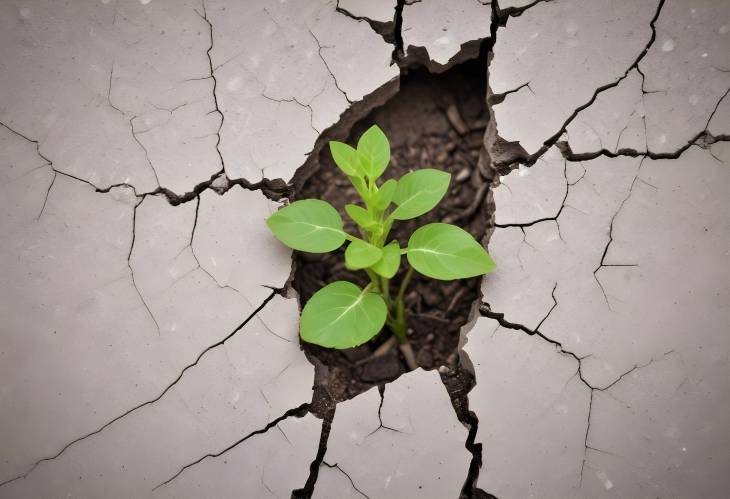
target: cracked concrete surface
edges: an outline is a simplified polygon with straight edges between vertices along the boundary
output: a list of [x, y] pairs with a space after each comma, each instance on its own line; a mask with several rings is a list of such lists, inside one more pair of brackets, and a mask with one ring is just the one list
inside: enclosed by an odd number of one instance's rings
[[438, 67], [448, 67], [463, 45], [469, 42], [479, 41], [489, 37], [491, 10], [488, 3], [483, 4], [474, 0], [456, 0], [448, 2], [441, 2], [434, 0], [423, 0], [406, 5], [403, 10], [403, 45], [407, 54], [422, 46], [427, 52], [427, 58]]
[[[341, 403], [337, 406], [323, 465], [331, 471], [320, 478], [314, 496], [323, 498], [368, 497], [396, 498], [425, 496], [432, 497], [457, 497], [465, 478], [471, 456], [464, 445], [468, 432], [459, 422], [451, 406], [448, 394], [436, 371], [425, 372], [420, 369], [404, 375], [394, 382], [387, 385], [382, 396], [373, 388], [352, 400]], [[346, 482], [331, 469], [335, 464], [340, 472], [349, 478]]]
[[[556, 498], [725, 497], [729, 486], [730, 272], [726, 263], [730, 244], [730, 4], [721, 0], [584, 1], [556, 0], [481, 2], [310, 0], [302, 3], [152, 0], [62, 4], [40, 0], [0, 4], [0, 285], [4, 291], [0, 306], [0, 497], [289, 497], [295, 489], [302, 497], [459, 497]], [[337, 405], [333, 419], [318, 420], [313, 402], [315, 371], [298, 346], [298, 302], [287, 290], [292, 257], [268, 232], [263, 222], [293, 191], [288, 182], [328, 135], [347, 135], [350, 125], [399, 89], [399, 76], [420, 64], [437, 73], [480, 53], [488, 59], [489, 113], [480, 167], [493, 182], [487, 198], [495, 207], [489, 248], [499, 268], [484, 281], [480, 316], [466, 329], [462, 357], [477, 382], [468, 394], [449, 394], [438, 373], [419, 370]], [[467, 398], [474, 417], [464, 418], [458, 402]]]

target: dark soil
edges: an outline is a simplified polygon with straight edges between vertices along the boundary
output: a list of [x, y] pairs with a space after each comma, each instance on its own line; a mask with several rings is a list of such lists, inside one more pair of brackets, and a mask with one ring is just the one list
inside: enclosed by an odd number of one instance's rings
[[[347, 142], [353, 144], [368, 127], [375, 123], [383, 129], [391, 141], [392, 161], [383, 178], [397, 178], [414, 169], [435, 168], [453, 173], [450, 191], [435, 210], [417, 219], [397, 222], [390, 233], [405, 248], [410, 235], [416, 228], [431, 222], [455, 223], [471, 233], [478, 240], [484, 239], [490, 219], [486, 199], [489, 180], [483, 177], [477, 165], [488, 117], [484, 102], [486, 93], [485, 64], [479, 61], [468, 61], [438, 76], [419, 69], [402, 78], [400, 92], [382, 106], [354, 125]], [[480, 278], [452, 281], [437, 281], [415, 273], [406, 296], [410, 340], [419, 365], [425, 369], [442, 368], [440, 372], [460, 372], [458, 348], [460, 330], [468, 321], [475, 303], [480, 297]], [[386, 329], [372, 341], [354, 349], [339, 351], [302, 343], [305, 351], [318, 368], [318, 391], [323, 390], [332, 402], [348, 399], [376, 385], [394, 380], [409, 369], [396, 347], [384, 356], [372, 358], [371, 353], [391, 335]], [[325, 284], [338, 280], [349, 280], [363, 287], [368, 281], [366, 273], [348, 271], [344, 266], [344, 248], [336, 252], [324, 254], [296, 253], [293, 286], [299, 293], [302, 305]], [[318, 198], [328, 201], [344, 214], [344, 204], [358, 202], [358, 195], [345, 175], [334, 165], [327, 146], [319, 153], [318, 164], [307, 172], [308, 180], [299, 179], [300, 185], [295, 199]], [[392, 281], [392, 293], [396, 292], [408, 264], [403, 257], [400, 273]], [[346, 230], [355, 232], [355, 225], [344, 215]], [[464, 392], [469, 391], [473, 380], [464, 378]]]

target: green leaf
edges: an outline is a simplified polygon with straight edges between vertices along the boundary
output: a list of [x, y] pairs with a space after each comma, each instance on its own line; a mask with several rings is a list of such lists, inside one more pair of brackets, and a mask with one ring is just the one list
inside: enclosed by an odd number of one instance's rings
[[412, 267], [424, 275], [441, 280], [449, 280], [472, 277], [488, 273], [495, 269], [496, 265], [484, 248], [467, 232], [457, 226], [441, 223], [432, 223], [419, 228], [410, 236], [407, 252], [407, 258]]
[[343, 244], [346, 238], [343, 228], [343, 221], [337, 210], [325, 201], [314, 199], [306, 199], [304, 200], [296, 201], [287, 206], [280, 209], [266, 220], [267, 225], [274, 235], [284, 244], [294, 249], [314, 253], [323, 253], [335, 250]]
[[362, 240], [357, 239], [349, 244], [345, 252], [345, 263], [347, 268], [351, 270], [357, 270], [369, 267], [378, 261], [382, 255], [382, 251], [381, 249]]
[[354, 176], [350, 176], [349, 178], [356, 190], [363, 200], [370, 200], [370, 193], [367, 186], [365, 181], [362, 177]]
[[356, 223], [361, 227], [365, 229], [369, 229], [378, 224], [378, 221], [374, 219], [370, 213], [365, 209], [357, 205], [348, 204], [345, 206], [345, 210], [352, 220]]
[[360, 165], [359, 157], [357, 151], [352, 147], [344, 143], [336, 141], [330, 141], [329, 144], [332, 156], [336, 164], [346, 175], [359, 177], [362, 176], [362, 171]]
[[345, 349], [357, 346], [371, 339], [383, 328], [387, 313], [387, 307], [382, 297], [373, 293], [365, 293], [356, 285], [346, 281], [337, 281], [326, 286], [315, 293], [305, 306], [301, 316], [300, 331], [301, 337], [304, 341], [331, 348]]
[[357, 145], [357, 151], [361, 161], [361, 165], [369, 177], [374, 180], [380, 177], [386, 168], [390, 160], [390, 147], [388, 139], [383, 132], [377, 125], [372, 125], [360, 138]]
[[397, 181], [394, 179], [389, 179], [381, 185], [377, 194], [374, 198], [373, 202], [375, 207], [380, 210], [385, 210], [391, 202], [396, 191], [397, 187]]
[[426, 213], [435, 207], [447, 192], [451, 176], [449, 173], [433, 169], [422, 169], [408, 173], [399, 179], [393, 201], [398, 206], [390, 216], [395, 220], [405, 220], [414, 218]]
[[397, 241], [394, 240], [382, 249], [382, 257], [374, 264], [371, 267], [374, 272], [383, 277], [390, 279], [395, 275], [400, 265], [400, 247]]

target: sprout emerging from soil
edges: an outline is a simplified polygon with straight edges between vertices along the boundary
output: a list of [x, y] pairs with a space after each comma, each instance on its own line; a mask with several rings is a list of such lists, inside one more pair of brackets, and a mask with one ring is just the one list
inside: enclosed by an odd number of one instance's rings
[[[330, 149], [335, 163], [350, 180], [360, 196], [364, 206], [349, 203], [345, 208], [347, 215], [359, 226], [360, 238], [345, 232], [341, 216], [335, 208], [324, 200], [308, 199], [293, 202], [266, 219], [268, 227], [281, 242], [295, 250], [313, 253], [333, 252], [349, 240], [345, 253], [345, 265], [349, 270], [365, 270], [371, 282], [363, 289], [348, 281], [335, 281], [318, 290], [306, 304], [301, 315], [300, 334], [304, 341], [329, 348], [344, 349], [358, 346], [373, 338], [386, 326], [399, 342], [411, 368], [416, 368], [407, 337], [407, 316], [404, 304], [404, 297], [414, 269], [424, 275], [438, 280], [453, 280], [484, 275], [494, 270], [495, 264], [489, 254], [468, 232], [454, 225], [443, 223], [430, 223], [419, 228], [411, 235], [406, 248], [401, 248], [396, 240], [386, 242], [394, 221], [412, 219], [429, 212], [441, 201], [448, 190], [451, 174], [435, 169], [420, 169], [378, 184], [390, 161], [390, 143], [378, 125], [373, 125], [360, 137], [356, 149], [342, 142], [330, 141]], [[400, 267], [402, 254], [407, 256], [409, 267], [396, 293], [391, 295], [390, 282]]]

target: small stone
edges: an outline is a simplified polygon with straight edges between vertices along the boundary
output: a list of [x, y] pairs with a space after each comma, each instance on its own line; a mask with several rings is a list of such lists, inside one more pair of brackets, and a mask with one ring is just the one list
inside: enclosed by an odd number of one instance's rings
[[468, 168], [464, 168], [459, 171], [455, 177], [455, 182], [460, 183], [465, 181], [470, 177], [471, 173], [470, 169]]
[[447, 108], [446, 113], [448, 119], [451, 124], [457, 131], [461, 135], [465, 135], [469, 130], [460, 113], [457, 107], [452, 104]]

